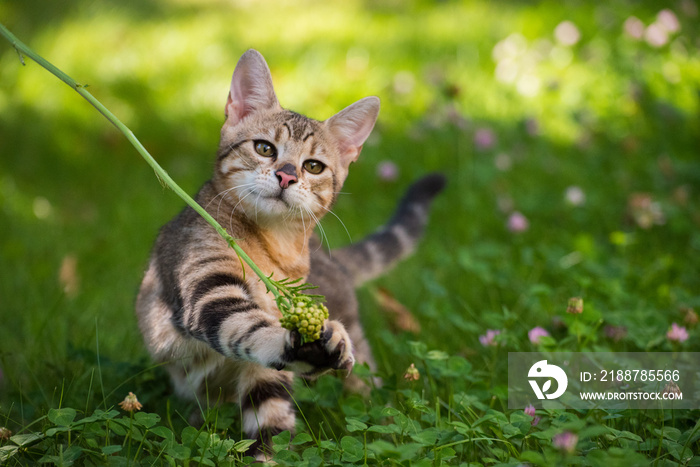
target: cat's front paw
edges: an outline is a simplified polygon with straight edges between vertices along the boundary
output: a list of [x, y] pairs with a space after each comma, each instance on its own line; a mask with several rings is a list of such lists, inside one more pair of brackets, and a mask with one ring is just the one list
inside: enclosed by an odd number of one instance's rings
[[292, 331], [290, 336], [294, 362], [290, 366], [292, 370], [300, 373], [305, 377], [314, 377], [331, 370], [340, 370], [349, 373], [354, 365], [355, 361], [352, 350], [352, 344], [349, 336], [343, 325], [337, 321], [326, 321], [321, 332], [321, 337], [317, 341], [301, 344], [301, 337], [297, 331]]

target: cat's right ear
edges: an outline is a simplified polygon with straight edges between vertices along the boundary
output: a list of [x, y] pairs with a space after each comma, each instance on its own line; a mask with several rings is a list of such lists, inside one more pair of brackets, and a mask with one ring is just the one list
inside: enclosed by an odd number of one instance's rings
[[241, 57], [234, 71], [231, 83], [230, 91], [225, 109], [225, 114], [228, 122], [235, 124], [250, 114], [259, 111], [279, 107], [278, 101], [274, 92], [270, 70], [262, 55], [254, 49], [250, 49]]
[[346, 168], [359, 157], [360, 152], [364, 143], [369, 136], [374, 126], [378, 116], [380, 105], [380, 99], [374, 96], [370, 96], [362, 99], [347, 107], [329, 119], [325, 123], [335, 137], [340, 151], [341, 161]]

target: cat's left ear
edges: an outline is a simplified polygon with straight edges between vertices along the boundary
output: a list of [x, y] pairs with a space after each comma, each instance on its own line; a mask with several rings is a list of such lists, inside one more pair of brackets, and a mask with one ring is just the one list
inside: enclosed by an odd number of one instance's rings
[[380, 107], [380, 102], [379, 98], [373, 96], [362, 99], [344, 109], [326, 121], [325, 123], [330, 131], [335, 137], [340, 151], [342, 163], [347, 167], [353, 162], [357, 160], [363, 145], [370, 134], [374, 126], [377, 119]]
[[254, 49], [250, 49], [240, 58], [233, 74], [230, 91], [225, 109], [225, 114], [228, 120], [235, 124], [253, 112], [280, 107], [274, 91], [270, 70], [262, 55]]

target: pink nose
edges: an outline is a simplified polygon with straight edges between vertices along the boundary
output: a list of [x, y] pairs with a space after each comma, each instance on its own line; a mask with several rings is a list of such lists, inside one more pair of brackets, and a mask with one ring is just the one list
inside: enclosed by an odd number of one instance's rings
[[290, 185], [297, 182], [297, 177], [282, 171], [283, 170], [279, 170], [275, 173], [279, 181], [281, 188], [286, 189]]

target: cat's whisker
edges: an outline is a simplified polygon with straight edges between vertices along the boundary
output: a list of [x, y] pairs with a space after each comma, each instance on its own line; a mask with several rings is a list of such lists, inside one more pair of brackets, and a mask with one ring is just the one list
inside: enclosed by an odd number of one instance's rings
[[221, 205], [225, 198], [228, 193], [234, 189], [254, 187], [249, 189], [253, 190], [256, 183], [248, 183], [233, 187], [223, 191], [215, 196], [205, 207], [205, 209], [217, 198], [221, 195], [217, 208], [217, 218], [219, 215]]
[[221, 196], [221, 197], [217, 206], [217, 217], [219, 216], [220, 208], [221, 208], [221, 204], [225, 198], [228, 193], [234, 189], [235, 188], [230, 188], [218, 194], [205, 206], [205, 211], [211, 203], [218, 197]]
[[204, 207], [205, 211], [219, 196], [222, 196], [222, 199], [225, 195], [225, 194], [234, 189], [233, 187], [231, 188], [229, 188], [219, 193], [210, 200], [209, 201]]
[[329, 240], [321, 223], [317, 216], [309, 209], [305, 208], [307, 212], [315, 222], [319, 229], [319, 231], [321, 238], [321, 244], [318, 249], [322, 248], [324, 238], [330, 254], [331, 250]]
[[[241, 197], [231, 211], [229, 219], [229, 227], [232, 232], [233, 230], [233, 220], [234, 214], [237, 208], [242, 202], [245, 198], [246, 198], [251, 194], [255, 192], [255, 187], [249, 188], [249, 192], [242, 197]], [[245, 213], [245, 206], [241, 206], [241, 207]]]
[[[294, 204], [288, 204], [288, 207], [284, 215], [283, 219], [286, 224], [291, 224], [293, 229], [298, 229], [298, 224], [301, 215], [302, 217], [302, 227], [304, 223], [303, 216], [302, 207], [298, 205]], [[306, 230], [304, 227], [304, 231]]]
[[289, 221], [294, 215], [296, 211], [295, 207], [293, 205], [289, 205], [285, 213], [284, 212], [283, 222], [288, 223]]
[[[250, 187], [252, 188], [249, 188], [246, 194], [242, 197], [239, 200], [234, 207], [232, 211], [232, 213], [233, 213], [246, 197], [247, 197], [255, 191], [255, 187]], [[245, 209], [242, 205], [242, 207], [244, 210], [245, 212]]]
[[340, 218], [339, 216], [335, 214], [332, 210], [324, 206], [320, 203], [314, 200], [312, 201], [327, 212], [334, 216], [341, 224], [346, 232], [347, 235], [350, 242], [351, 243], [353, 243], [352, 238], [349, 231], [344, 223]]
[[260, 199], [261, 195], [259, 192], [258, 195], [255, 201], [255, 212], [256, 224], [258, 221], [258, 202]]
[[[299, 257], [303, 256], [304, 251], [307, 246], [308, 242], [308, 236], [304, 234], [303, 238], [303, 242], [301, 251]], [[298, 206], [297, 209], [299, 210], [299, 214], [301, 218], [303, 230], [306, 234], [306, 228], [304, 220], [303, 210], [301, 206]]]
[[224, 198], [227, 193], [233, 190], [241, 188], [247, 188], [247, 187], [255, 185], [255, 183], [250, 182], [252, 183], [247, 183], [231, 187], [227, 189], [222, 191], [215, 196], [204, 206], [205, 209], [218, 198], [220, 197]]

